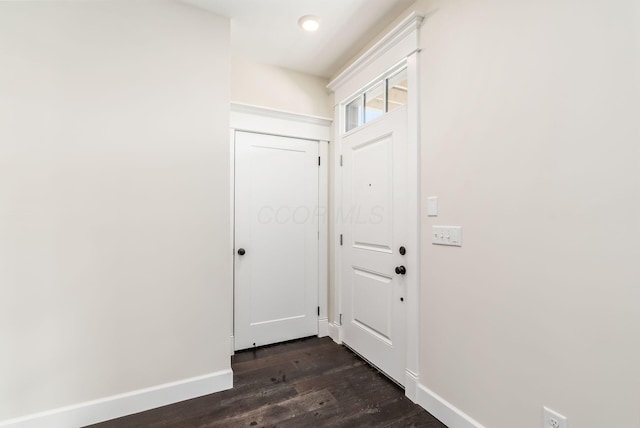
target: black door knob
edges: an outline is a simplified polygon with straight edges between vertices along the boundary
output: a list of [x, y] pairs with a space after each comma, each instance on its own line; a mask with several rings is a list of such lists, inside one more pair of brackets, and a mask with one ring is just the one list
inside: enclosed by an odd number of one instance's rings
[[395, 273], [401, 275], [405, 275], [406, 273], [406, 268], [402, 265], [395, 268]]
[[242, 256], [246, 253], [245, 249], [241, 248], [239, 249], [237, 250], [239, 251], [237, 251], [240, 256]]

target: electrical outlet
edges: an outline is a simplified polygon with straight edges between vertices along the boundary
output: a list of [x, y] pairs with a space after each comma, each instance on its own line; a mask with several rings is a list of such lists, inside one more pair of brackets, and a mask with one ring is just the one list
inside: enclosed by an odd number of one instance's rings
[[546, 407], [543, 407], [543, 428], [568, 428], [568, 423], [567, 418], [552, 410]]

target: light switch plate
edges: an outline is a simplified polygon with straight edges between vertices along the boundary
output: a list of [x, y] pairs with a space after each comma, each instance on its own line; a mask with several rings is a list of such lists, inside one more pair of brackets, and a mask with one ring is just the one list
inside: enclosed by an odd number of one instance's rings
[[432, 242], [434, 245], [457, 246], [462, 246], [462, 226], [432, 226]]
[[427, 215], [430, 216], [434, 217], [438, 215], [438, 197], [434, 196], [432, 196], [427, 198]]

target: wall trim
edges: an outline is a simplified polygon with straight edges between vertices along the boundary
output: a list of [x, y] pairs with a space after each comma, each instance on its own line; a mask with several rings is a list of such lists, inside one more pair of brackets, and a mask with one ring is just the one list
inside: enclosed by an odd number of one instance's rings
[[[411, 233], [407, 241], [407, 246], [413, 250], [406, 257], [408, 265], [413, 266], [413, 280], [407, 283], [406, 295], [408, 303], [406, 307], [407, 315], [406, 322], [407, 341], [406, 356], [406, 371], [415, 377], [414, 384], [418, 382], [420, 362], [420, 326], [421, 278], [421, 228], [422, 224], [421, 205], [421, 191], [420, 116], [419, 94], [420, 88], [418, 51], [407, 57], [407, 69], [409, 82], [412, 82], [414, 89], [409, 91], [408, 98], [407, 130], [408, 156], [414, 161], [409, 161], [407, 171], [410, 188], [407, 193], [408, 213], [407, 219]], [[415, 403], [415, 393], [411, 398]]]
[[329, 325], [328, 318], [320, 318], [318, 321], [318, 337], [324, 337], [329, 336]]
[[328, 327], [328, 331], [329, 335], [335, 343], [342, 345], [342, 336], [341, 325], [333, 323], [329, 323]]
[[64, 428], [85, 426], [136, 413], [229, 389], [233, 386], [233, 370], [229, 369], [200, 376], [155, 386], [61, 408], [0, 422], [0, 427], [7, 428]]
[[418, 396], [419, 375], [408, 369], [405, 372], [405, 396], [416, 404]]
[[235, 102], [231, 102], [231, 111], [233, 112], [246, 113], [281, 119], [290, 121], [294, 121], [325, 126], [329, 126], [334, 119], [318, 116], [301, 114], [249, 104]]
[[[335, 91], [346, 82], [350, 80], [373, 62], [395, 46], [398, 42], [402, 40], [413, 31], [420, 27], [425, 17], [421, 12], [414, 11], [402, 21], [361, 56], [357, 59], [341, 73], [329, 82], [327, 86], [330, 90]], [[407, 52], [406, 56], [410, 55], [413, 52]]]
[[331, 119], [288, 112], [258, 106], [236, 103], [231, 103], [230, 122], [230, 127], [232, 132], [241, 131], [266, 134], [285, 137], [290, 137], [318, 141], [330, 141]]
[[418, 383], [417, 396], [417, 403], [427, 411], [443, 423], [449, 428], [485, 428], [483, 425], [476, 421], [456, 407], [423, 385]]
[[318, 300], [319, 312], [318, 337], [324, 337], [328, 335], [328, 327], [329, 299], [328, 295], [329, 285], [329, 206], [329, 141], [320, 141], [319, 146], [319, 154], [322, 161], [319, 170], [319, 182], [318, 205], [319, 213], [325, 213], [325, 215], [319, 215], [318, 222], [319, 233], [318, 248]]

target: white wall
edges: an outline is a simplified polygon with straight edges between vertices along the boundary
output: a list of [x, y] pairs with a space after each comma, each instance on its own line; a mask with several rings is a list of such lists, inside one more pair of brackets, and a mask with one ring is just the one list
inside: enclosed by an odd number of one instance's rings
[[232, 57], [231, 66], [231, 101], [264, 107], [296, 113], [329, 118], [333, 116], [332, 101], [326, 87], [328, 80], [324, 78], [310, 75], [237, 57]]
[[[543, 404], [568, 416], [571, 428], [640, 427], [640, 271], [638, 243], [640, 239], [640, 49], [638, 1], [556, 1], [516, 2], [501, 0], [418, 1], [418, 8], [432, 14], [422, 27], [421, 81], [422, 169], [423, 202], [428, 195], [438, 195], [440, 203], [439, 218], [424, 218], [421, 315], [421, 382], [482, 424], [492, 428], [539, 428]], [[434, 224], [463, 225], [465, 246], [457, 249], [430, 245], [429, 228]]]
[[[504, 0], [419, 0], [365, 48], [365, 50], [412, 11], [418, 10], [428, 15], [421, 29], [420, 79], [422, 174], [422, 201], [433, 195], [439, 197], [440, 216], [430, 219], [423, 204], [420, 383], [484, 426], [491, 428], [540, 428], [543, 405], [568, 416], [570, 428], [640, 427], [640, 263], [640, 56], [640, 5], [636, 0], [515, 2]], [[432, 246], [430, 236], [431, 225], [462, 225], [463, 248]]]
[[0, 339], [0, 421], [20, 416], [228, 369], [231, 326], [232, 294], [229, 232], [229, 21], [167, 0], [128, 2], [0, 2]]

